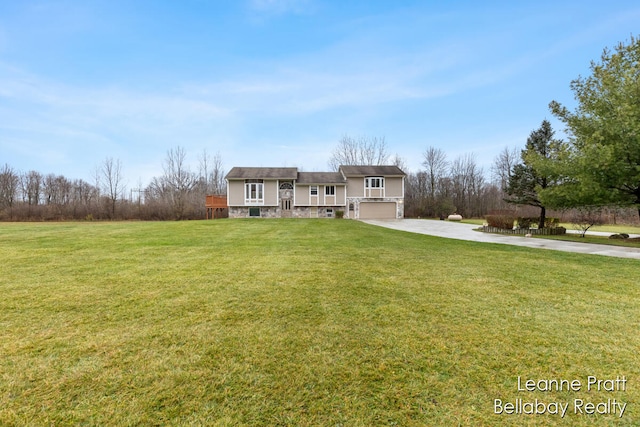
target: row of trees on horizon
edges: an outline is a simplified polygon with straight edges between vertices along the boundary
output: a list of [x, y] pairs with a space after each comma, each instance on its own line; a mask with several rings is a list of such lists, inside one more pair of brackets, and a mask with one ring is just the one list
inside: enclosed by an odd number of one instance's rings
[[[186, 151], [180, 147], [169, 150], [163, 164], [163, 175], [153, 178], [146, 187], [127, 188], [123, 181], [121, 160], [107, 158], [94, 169], [94, 184], [80, 179], [71, 180], [61, 175], [49, 174], [45, 175], [33, 170], [21, 174], [6, 164], [0, 170], [0, 220], [11, 221], [98, 220], [170, 220], [203, 219], [207, 213], [204, 204], [206, 194], [226, 194], [225, 170], [220, 154], [212, 156], [205, 152], [200, 156], [198, 172], [191, 172], [186, 163]], [[390, 155], [384, 138], [373, 138], [344, 136], [333, 150], [329, 164], [334, 169], [343, 164], [395, 164], [407, 173], [405, 181], [405, 217], [442, 218], [454, 213], [477, 218], [490, 213], [516, 209], [522, 216], [533, 216], [538, 205], [522, 199], [510, 200], [510, 183], [514, 178], [513, 172], [523, 165], [521, 153], [515, 148], [504, 148], [495, 158], [489, 171], [478, 165], [472, 152], [452, 159], [441, 148], [429, 147], [423, 153], [422, 168], [415, 172], [408, 171], [402, 157]], [[624, 209], [608, 209], [614, 220], [633, 222], [633, 212]]]
[[[205, 194], [226, 194], [225, 169], [220, 155], [210, 156], [205, 152], [200, 156], [198, 172], [192, 172], [186, 165], [186, 151], [179, 146], [168, 152], [163, 164], [163, 175], [152, 179], [146, 187], [126, 188], [123, 178], [121, 160], [107, 158], [95, 168], [93, 183], [54, 174], [43, 174], [37, 171], [18, 172], [7, 164], [0, 168], [0, 220], [81, 220], [86, 219], [105, 220], [140, 219], [145, 220], [202, 219], [207, 214], [204, 206]], [[384, 138], [355, 138], [344, 136], [333, 151], [329, 166], [336, 170], [340, 164], [396, 164], [407, 173], [405, 211], [407, 216], [435, 217], [456, 212], [468, 217], [484, 215], [491, 210], [505, 207], [499, 183], [489, 181], [471, 153], [448, 162], [445, 151], [430, 147], [425, 152], [424, 171], [408, 172], [404, 161], [398, 156], [390, 158]]]
[[18, 221], [41, 220], [163, 220], [202, 219], [205, 214], [204, 200], [207, 194], [222, 194], [226, 192], [225, 174], [220, 154], [210, 155], [205, 151], [200, 155], [198, 172], [192, 172], [186, 162], [186, 151], [179, 146], [168, 151], [163, 164], [163, 175], [153, 178], [147, 187], [127, 188], [122, 173], [122, 163], [119, 159], [107, 158], [96, 167], [93, 174], [94, 182], [89, 183], [81, 179], [69, 179], [61, 175], [51, 174], [46, 175], [34, 170], [22, 173], [16, 171], [7, 164], [0, 168], [0, 220]]

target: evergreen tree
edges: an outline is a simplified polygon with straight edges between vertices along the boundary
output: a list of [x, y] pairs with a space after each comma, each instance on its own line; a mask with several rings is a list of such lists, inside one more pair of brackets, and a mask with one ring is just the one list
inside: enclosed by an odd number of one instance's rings
[[507, 184], [505, 201], [509, 203], [534, 206], [540, 208], [539, 228], [545, 227], [547, 205], [541, 200], [539, 193], [557, 184], [556, 175], [551, 170], [549, 164], [558, 160], [562, 149], [562, 142], [553, 138], [554, 133], [549, 122], [544, 120], [539, 129], [532, 131], [526, 142], [525, 149], [521, 151], [521, 163], [514, 165]]
[[[620, 43], [613, 53], [605, 48], [600, 63], [592, 62], [591, 67], [592, 74], [586, 78], [579, 77], [570, 84], [579, 106], [572, 112], [555, 101], [551, 102], [550, 107], [554, 115], [566, 124], [569, 133], [572, 153], [572, 163], [569, 170], [571, 187], [595, 202], [637, 207], [640, 214], [640, 40], [632, 37], [628, 45]], [[564, 191], [564, 195], [570, 195], [571, 191]]]

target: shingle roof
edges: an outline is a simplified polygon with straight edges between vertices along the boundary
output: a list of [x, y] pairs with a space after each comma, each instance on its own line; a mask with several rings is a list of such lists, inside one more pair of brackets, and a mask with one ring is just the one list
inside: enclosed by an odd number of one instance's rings
[[227, 179], [282, 179], [295, 180], [298, 176], [297, 168], [293, 167], [287, 168], [263, 167], [233, 167], [225, 177]]
[[406, 174], [398, 167], [394, 165], [382, 165], [378, 166], [370, 165], [344, 165], [339, 167], [340, 169], [346, 177], [353, 176], [405, 176]]
[[298, 174], [297, 183], [302, 184], [346, 184], [345, 180], [341, 174], [337, 172], [300, 172]]
[[293, 167], [233, 167], [225, 177], [227, 179], [276, 179], [297, 180], [298, 183], [305, 184], [338, 184], [345, 183], [342, 173], [346, 177], [353, 176], [405, 176], [404, 172], [396, 166], [390, 165], [375, 166], [371, 165], [347, 166], [340, 166], [341, 173], [337, 172], [298, 172], [297, 168]]

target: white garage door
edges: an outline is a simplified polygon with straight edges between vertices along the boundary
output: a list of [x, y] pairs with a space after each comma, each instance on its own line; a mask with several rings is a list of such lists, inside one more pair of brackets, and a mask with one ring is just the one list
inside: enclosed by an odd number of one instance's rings
[[359, 205], [360, 210], [359, 215], [360, 219], [396, 219], [396, 202], [364, 202]]

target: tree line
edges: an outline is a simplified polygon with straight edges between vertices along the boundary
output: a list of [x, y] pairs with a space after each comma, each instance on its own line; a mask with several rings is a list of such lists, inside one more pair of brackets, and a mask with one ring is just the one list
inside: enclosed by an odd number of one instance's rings
[[[18, 172], [6, 163], [0, 170], [0, 220], [46, 221], [51, 220], [175, 220], [204, 218], [206, 214], [204, 203], [206, 194], [226, 194], [225, 172], [220, 154], [211, 157], [205, 152], [201, 155], [197, 172], [191, 171], [186, 162], [186, 151], [180, 147], [169, 150], [163, 163], [163, 175], [152, 178], [147, 186], [128, 187], [124, 181], [121, 160], [107, 157], [94, 169], [92, 183], [55, 174], [43, 174], [37, 171]], [[504, 208], [503, 196], [499, 186], [486, 180], [484, 168], [478, 166], [472, 153], [449, 161], [442, 149], [428, 148], [424, 155], [424, 169], [414, 173], [408, 172], [405, 184], [405, 216], [438, 217], [457, 212], [466, 217], [479, 217], [494, 209]], [[394, 158], [388, 154], [384, 138], [353, 138], [345, 135], [339, 142], [331, 158], [332, 166], [360, 164], [395, 164], [407, 172], [404, 162], [397, 154]]]
[[[163, 164], [163, 175], [152, 178], [147, 187], [127, 188], [123, 179], [121, 161], [108, 157], [94, 169], [93, 184], [80, 179], [71, 180], [61, 175], [49, 174], [45, 175], [33, 170], [23, 173], [17, 172], [6, 164], [0, 169], [0, 220], [27, 221], [78, 220], [170, 220], [203, 219], [206, 214], [204, 203], [206, 194], [226, 194], [225, 172], [220, 154], [211, 156], [204, 152], [200, 155], [198, 172], [191, 171], [186, 162], [187, 153], [183, 148], [177, 147], [168, 151]], [[531, 157], [532, 139], [543, 136], [541, 143], [548, 154], [554, 152], [548, 146], [558, 145], [546, 120], [540, 130], [533, 131], [528, 140], [527, 148], [519, 154], [516, 148], [504, 148], [494, 159], [489, 171], [478, 164], [472, 152], [450, 159], [441, 148], [429, 147], [423, 152], [421, 170], [410, 172], [401, 156], [390, 155], [384, 138], [373, 138], [344, 136], [335, 147], [331, 157], [332, 165], [357, 164], [395, 164], [407, 173], [405, 181], [405, 217], [446, 218], [449, 214], [458, 213], [467, 218], [477, 218], [492, 213], [516, 209], [521, 216], [533, 216], [534, 209], [541, 206], [532, 172], [523, 172]], [[629, 221], [631, 216], [628, 210], [610, 206], [606, 209], [610, 221], [622, 220]], [[557, 215], [563, 214], [560, 209], [552, 212]], [[576, 208], [568, 213], [575, 216]]]
[[147, 187], [127, 188], [122, 171], [122, 164], [119, 159], [107, 158], [95, 167], [92, 183], [79, 179], [70, 179], [62, 175], [44, 174], [34, 170], [23, 172], [17, 171], [7, 164], [0, 168], [0, 220], [13, 221], [105, 220], [166, 220], [203, 219], [206, 213], [204, 202], [206, 194], [225, 194], [226, 188], [222, 159], [219, 153], [211, 156], [204, 150], [199, 159], [199, 171], [192, 172], [186, 162], [186, 151], [179, 146], [168, 151], [163, 164], [163, 175], [153, 178]]

